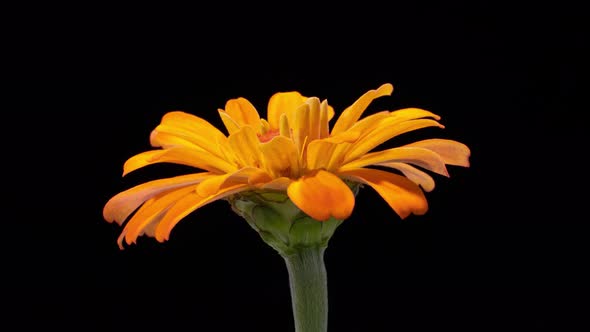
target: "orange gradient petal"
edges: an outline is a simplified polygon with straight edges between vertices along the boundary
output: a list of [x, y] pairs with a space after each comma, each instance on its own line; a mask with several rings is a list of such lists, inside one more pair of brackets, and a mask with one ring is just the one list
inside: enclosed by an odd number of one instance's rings
[[402, 176], [381, 170], [360, 168], [338, 172], [338, 175], [356, 182], [364, 183], [372, 187], [389, 205], [403, 220], [411, 214], [422, 215], [426, 213], [428, 209], [428, 204], [423, 192], [415, 183]]
[[353, 211], [355, 200], [354, 195], [350, 188], [339, 178], [335, 175], [329, 172], [321, 170], [316, 170], [291, 183], [287, 190], [287, 194], [295, 205], [312, 218], [319, 221], [325, 221], [332, 217], [341, 220], [348, 218]]
[[377, 89], [368, 91], [359, 98], [350, 106], [344, 110], [336, 122], [332, 131], [332, 135], [344, 132], [357, 122], [371, 102], [375, 99], [383, 96], [390, 95], [393, 91], [393, 86], [388, 83], [382, 85]]
[[249, 189], [249, 185], [237, 184], [221, 189], [214, 195], [204, 197], [195, 192], [190, 193], [179, 200], [171, 207], [156, 227], [155, 233], [156, 239], [160, 242], [168, 240], [171, 231], [183, 218], [197, 209], [207, 204], [245, 190]]
[[427, 149], [436, 153], [443, 159], [446, 164], [466, 167], [470, 166], [469, 160], [470, 154], [470, 149], [464, 144], [456, 141], [444, 139], [428, 139], [405, 145], [409, 147], [417, 147]]
[[200, 173], [178, 176], [170, 178], [156, 180], [141, 184], [126, 190], [112, 197], [105, 205], [103, 209], [103, 216], [106, 221], [111, 222], [115, 221], [120, 225], [125, 221], [128, 216], [147, 200], [166, 191], [175, 189], [199, 183], [214, 175], [209, 172]]

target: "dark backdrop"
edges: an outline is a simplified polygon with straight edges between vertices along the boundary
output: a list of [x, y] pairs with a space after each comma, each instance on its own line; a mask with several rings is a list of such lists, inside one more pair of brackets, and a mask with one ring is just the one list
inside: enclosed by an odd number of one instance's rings
[[111, 196], [142, 181], [184, 173], [188, 169], [166, 165], [151, 166], [121, 178], [122, 164], [129, 156], [149, 149], [149, 134], [167, 111], [184, 109], [221, 127], [217, 112], [229, 98], [246, 97], [264, 114], [268, 99], [274, 92], [296, 90], [305, 95], [327, 98], [338, 113], [368, 90], [390, 81], [395, 87], [394, 95], [376, 100], [365, 113], [417, 106], [441, 115], [446, 129], [414, 132], [401, 140], [441, 137], [465, 142], [472, 150], [471, 168], [449, 167], [451, 179], [435, 176], [437, 188], [427, 196], [431, 208], [427, 215], [400, 220], [370, 187], [360, 191], [354, 213], [336, 232], [327, 251], [331, 331], [506, 330], [582, 330], [587, 327], [588, 263], [588, 230], [584, 165], [587, 109], [581, 96], [588, 41], [582, 14], [548, 10], [519, 12], [482, 6], [392, 10], [346, 8], [346, 13], [324, 15], [311, 9], [272, 15], [239, 15], [239, 9], [205, 24], [206, 10], [191, 18], [165, 19], [134, 12], [56, 22], [35, 31], [35, 47], [24, 54], [13, 85], [27, 87], [18, 97], [21, 108], [33, 106], [24, 119], [25, 136], [34, 142], [19, 153], [34, 160], [23, 165], [28, 195], [16, 195], [23, 228], [8, 259], [16, 281], [6, 289], [16, 295], [14, 302], [22, 322], [82, 330], [138, 330], [158, 328], [167, 331], [290, 331], [292, 323], [287, 274], [282, 260], [222, 201], [203, 207], [178, 224], [167, 244], [144, 238], [121, 252], [114, 243], [121, 229], [102, 220], [101, 208]]

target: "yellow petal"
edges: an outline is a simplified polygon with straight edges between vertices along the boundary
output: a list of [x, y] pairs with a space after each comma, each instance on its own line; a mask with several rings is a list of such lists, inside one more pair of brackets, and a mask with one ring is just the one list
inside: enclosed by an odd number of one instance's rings
[[351, 145], [350, 143], [355, 142], [359, 137], [361, 133], [354, 131], [347, 131], [337, 135], [313, 141], [308, 145], [306, 159], [308, 169], [320, 169], [322, 168], [330, 170], [337, 169], [344, 158], [345, 153], [346, 153]]
[[226, 173], [236, 171], [237, 167], [220, 158], [213, 155], [207, 152], [192, 148], [178, 146], [167, 149], [147, 151], [136, 155], [130, 158], [125, 162], [123, 176], [133, 171], [146, 166], [157, 163], [172, 163], [186, 165], [210, 171], [216, 173]]
[[436, 153], [430, 150], [416, 147], [399, 147], [381, 151], [375, 152], [367, 154], [351, 162], [346, 163], [341, 169], [342, 170], [359, 168], [371, 165], [384, 165], [391, 162], [400, 162], [413, 164], [445, 176], [449, 176], [443, 159]]
[[283, 176], [290, 177], [295, 177], [299, 172], [299, 168], [298, 151], [292, 140], [283, 136], [276, 136], [271, 141], [261, 144], [260, 146], [263, 156], [265, 168], [273, 177], [279, 177]]
[[214, 136], [210, 130], [202, 129], [202, 131], [198, 133], [193, 131], [178, 127], [162, 124], [157, 126], [154, 130], [155, 132], [172, 136], [175, 136], [179, 138], [187, 141], [197, 146], [200, 150], [204, 150], [216, 156], [221, 156], [219, 145], [214, 143], [220, 140], [226, 140], [226, 139]]
[[396, 169], [400, 171], [409, 179], [413, 182], [422, 187], [422, 189], [428, 192], [432, 191], [435, 187], [435, 183], [432, 177], [428, 174], [408, 164], [399, 162], [390, 162], [386, 163], [378, 164], [381, 166], [385, 166]]
[[253, 128], [246, 126], [229, 136], [229, 144], [232, 150], [232, 151], [241, 167], [250, 167], [263, 168], [263, 160], [262, 153], [260, 149], [260, 142]]
[[307, 150], [307, 167], [310, 169], [325, 169], [330, 161], [330, 157], [333, 153], [335, 149], [338, 144], [324, 140], [317, 140], [310, 143]]
[[168, 148], [176, 146], [184, 146], [193, 148], [205, 151], [205, 150], [196, 145], [188, 140], [187, 140], [176, 135], [162, 132], [158, 132], [157, 130], [153, 130], [150, 135], [150, 143], [152, 147], [157, 147]]
[[418, 147], [430, 150], [440, 155], [446, 164], [466, 167], [470, 166], [469, 160], [470, 154], [470, 149], [464, 144], [456, 141], [444, 139], [428, 139], [405, 145], [409, 147]]
[[321, 111], [320, 100], [316, 97], [309, 97], [306, 102], [309, 106], [309, 121], [308, 128], [309, 126], [308, 135], [308, 142], [310, 142], [319, 138], [320, 138], [321, 125], [320, 121]]
[[225, 108], [225, 112], [241, 127], [247, 125], [251, 126], [260, 135], [260, 117], [255, 107], [246, 99], [241, 97], [236, 99], [231, 99], [226, 103]]
[[393, 91], [393, 86], [388, 83], [382, 85], [377, 89], [368, 91], [350, 106], [344, 110], [336, 122], [332, 131], [332, 135], [345, 131], [351, 127], [362, 115], [362, 114], [373, 100], [379, 97], [390, 95]]
[[309, 135], [310, 110], [310, 106], [308, 103], [304, 103], [296, 110], [294, 122], [289, 121], [290, 124], [292, 124], [293, 136], [293, 140], [300, 154], [305, 150], [305, 143], [307, 142]]
[[[325, 138], [329, 136], [329, 119], [331, 118], [329, 114], [327, 100], [323, 100], [320, 105], [320, 117], [319, 121], [320, 133], [320, 138]], [[333, 108], [332, 111], [333, 113]]]
[[347, 154], [344, 162], [346, 163], [359, 157], [383, 143], [394, 137], [404, 133], [423, 128], [436, 126], [441, 128], [445, 127], [437, 122], [437, 121], [429, 119], [423, 119], [404, 121], [399, 124], [395, 118], [388, 118], [383, 120], [382, 120], [376, 128], [357, 141]]
[[221, 188], [230, 184], [245, 184], [254, 185], [271, 181], [271, 177], [264, 171], [257, 168], [247, 167], [232, 173], [211, 177], [201, 182], [197, 187], [197, 193], [204, 197], [216, 194]]
[[184, 129], [190, 131], [192, 131], [198, 134], [204, 132], [208, 132], [213, 138], [218, 137], [225, 137], [225, 135], [214, 126], [205, 120], [194, 115], [180, 111], [172, 111], [174, 112], [169, 112], [164, 115], [161, 121], [161, 124]]
[[428, 210], [428, 203], [421, 189], [413, 182], [402, 176], [381, 170], [360, 168], [338, 172], [338, 174], [353, 181], [363, 183], [372, 187], [389, 205], [399, 216], [403, 219], [411, 214], [422, 215]]
[[353, 210], [355, 201], [354, 195], [349, 187], [339, 178], [335, 175], [329, 172], [321, 170], [317, 170], [291, 183], [287, 190], [287, 194], [295, 205], [312, 218], [319, 221], [325, 221], [332, 217], [342, 220], [350, 216]]
[[103, 216], [106, 221], [111, 222], [115, 221], [121, 225], [130, 214], [146, 201], [157, 195], [167, 191], [199, 183], [213, 175], [208, 172], [185, 175], [169, 178], [156, 180], [141, 184], [120, 193], [110, 199], [105, 205], [103, 209]]
[[223, 123], [227, 130], [230, 135], [238, 131], [241, 126], [224, 111], [225, 110], [218, 109], [218, 112]]
[[125, 240], [127, 244], [135, 243], [137, 238], [152, 221], [166, 210], [174, 203], [195, 190], [195, 185], [191, 185], [186, 187], [172, 190], [160, 195], [151, 201], [146, 202], [133, 216], [126, 225], [124, 230], [125, 234]]
[[267, 119], [272, 129], [279, 129], [279, 121], [281, 114], [286, 113], [290, 124], [294, 123], [294, 118], [293, 114], [298, 107], [305, 102], [307, 98], [303, 96], [298, 92], [293, 91], [291, 92], [280, 92], [273, 95], [270, 99], [268, 104], [268, 108]]
[[183, 218], [195, 210], [209, 203], [248, 189], [248, 185], [239, 184], [223, 188], [215, 195], [204, 197], [195, 192], [190, 193], [179, 200], [171, 207], [156, 227], [155, 233], [156, 239], [160, 242], [168, 240], [171, 231]]

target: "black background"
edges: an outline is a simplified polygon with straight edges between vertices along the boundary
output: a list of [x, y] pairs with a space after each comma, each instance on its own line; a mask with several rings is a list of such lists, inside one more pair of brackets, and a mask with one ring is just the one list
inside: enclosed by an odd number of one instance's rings
[[282, 259], [222, 201], [201, 208], [176, 227], [169, 242], [162, 244], [146, 237], [121, 252], [114, 243], [121, 229], [102, 220], [103, 204], [116, 193], [147, 180], [189, 172], [187, 168], [158, 164], [120, 178], [124, 160], [149, 148], [149, 134], [168, 110], [185, 110], [221, 127], [217, 112], [229, 98], [246, 97], [265, 115], [267, 100], [274, 92], [296, 90], [303, 94], [328, 99], [338, 113], [366, 91], [389, 81], [396, 87], [392, 96], [376, 100], [365, 113], [417, 106], [441, 115], [445, 130], [426, 129], [399, 138], [399, 142], [435, 137], [456, 139], [472, 149], [471, 168], [449, 167], [451, 179], [435, 176], [437, 188], [428, 195], [430, 212], [400, 220], [370, 187], [360, 191], [353, 215], [337, 230], [325, 255], [329, 282], [330, 331], [508, 330], [583, 330], [588, 327], [588, 225], [585, 206], [587, 194], [584, 164], [587, 108], [582, 97], [588, 39], [581, 12], [532, 7], [522, 11], [483, 5], [419, 8], [344, 8], [326, 13], [315, 8], [252, 14], [235, 7], [186, 12], [181, 18], [149, 7], [150, 16], [140, 8], [121, 12], [81, 10], [78, 15], [36, 26], [15, 41], [21, 46], [12, 87], [23, 88], [16, 96], [19, 109], [25, 109], [25, 132], [8, 140], [28, 148], [18, 149], [16, 157], [34, 157], [17, 168], [25, 172], [24, 193], [16, 195], [19, 235], [6, 258], [15, 281], [7, 284], [20, 323], [79, 330], [252, 331], [291, 331], [292, 322], [287, 275]]

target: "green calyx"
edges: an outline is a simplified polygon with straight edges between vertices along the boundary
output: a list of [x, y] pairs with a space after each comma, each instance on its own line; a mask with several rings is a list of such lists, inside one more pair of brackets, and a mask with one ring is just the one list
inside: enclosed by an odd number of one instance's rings
[[[313, 247], [325, 248], [336, 229], [343, 221], [332, 217], [326, 221], [317, 221], [298, 209], [284, 192], [268, 191], [251, 191], [233, 195], [228, 199], [234, 211], [245, 219], [253, 229], [257, 231], [265, 242], [284, 256], [289, 256], [297, 253], [300, 249]], [[351, 189], [354, 193], [358, 192], [358, 185], [352, 185]]]

